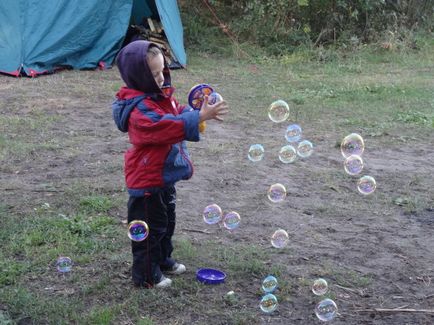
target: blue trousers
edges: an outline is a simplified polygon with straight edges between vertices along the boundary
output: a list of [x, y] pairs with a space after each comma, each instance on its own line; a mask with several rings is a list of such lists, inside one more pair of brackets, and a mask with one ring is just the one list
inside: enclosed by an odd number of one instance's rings
[[131, 241], [133, 258], [132, 271], [132, 278], [135, 285], [142, 286], [151, 286], [155, 283], [158, 283], [162, 275], [162, 270], [167, 269], [173, 266], [175, 262], [171, 257], [173, 249], [172, 238], [174, 233], [176, 217], [175, 209], [176, 205], [176, 190], [174, 186], [163, 188], [155, 193], [147, 193], [142, 197], [130, 197], [128, 203], [128, 223], [134, 220], [141, 220], [147, 222], [149, 229], [149, 236], [144, 240], [139, 242]]

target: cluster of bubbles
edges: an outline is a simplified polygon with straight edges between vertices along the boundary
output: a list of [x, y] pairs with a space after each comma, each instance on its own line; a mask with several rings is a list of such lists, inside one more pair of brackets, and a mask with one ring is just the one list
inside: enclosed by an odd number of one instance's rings
[[[282, 146], [279, 151], [278, 155], [280, 162], [287, 164], [293, 163], [298, 158], [296, 157], [306, 158], [312, 155], [313, 151], [313, 144], [308, 140], [302, 140], [302, 128], [297, 124], [292, 124], [287, 127], [284, 135], [286, 140], [289, 144]], [[271, 121], [278, 123], [284, 122], [288, 119], [290, 112], [289, 106], [284, 100], [277, 100], [270, 105], [268, 109], [268, 115]], [[249, 161], [256, 162], [260, 161], [263, 159], [265, 151], [263, 145], [259, 144], [252, 144], [249, 149], [248, 154]]]
[[261, 299], [259, 305], [261, 310], [266, 313], [270, 313], [276, 310], [278, 306], [278, 302], [277, 298], [273, 293], [277, 287], [278, 283], [277, 278], [271, 275], [269, 275], [263, 280], [262, 285], [262, 290], [263, 290], [265, 294]]
[[[303, 140], [297, 144], [292, 143], [281, 147], [278, 154], [279, 160], [283, 163], [288, 164], [292, 163], [296, 161], [297, 157], [306, 158], [312, 155], [313, 151], [313, 144], [308, 140]], [[265, 151], [263, 144], [252, 144], [249, 148], [247, 157], [250, 161], [255, 162], [261, 161], [264, 157]], [[290, 128], [296, 126], [301, 129], [298, 125], [294, 124], [287, 127]], [[294, 139], [288, 137], [286, 139]]]
[[[344, 158], [344, 169], [346, 173], [352, 176], [357, 175], [361, 173], [364, 167], [364, 162], [362, 158], [362, 155], [365, 149], [365, 145], [363, 139], [359, 134], [353, 133], [346, 136], [341, 143], [341, 152]], [[365, 175], [358, 180], [357, 185], [358, 190], [361, 194], [366, 195], [372, 194], [375, 190], [377, 185], [375, 179], [371, 176]]]
[[226, 229], [231, 230], [238, 228], [241, 220], [240, 214], [234, 211], [229, 212], [224, 215], [222, 209], [216, 204], [212, 204], [205, 207], [203, 213], [203, 218], [204, 222], [210, 225], [217, 224], [221, 222]]
[[[302, 137], [302, 128], [297, 124], [292, 124], [287, 127], [285, 134], [285, 139], [291, 144], [282, 147], [280, 151], [279, 159], [284, 163], [291, 163], [295, 161], [297, 155], [302, 158], [306, 158], [312, 155], [313, 151], [313, 145], [310, 141], [306, 140], [300, 141]], [[297, 144], [297, 148], [293, 147]]]
[[[336, 303], [332, 300], [328, 298], [322, 300], [316, 305], [315, 309], [315, 313], [318, 319], [322, 321], [330, 321], [334, 319], [337, 313], [337, 307]], [[318, 296], [322, 296], [328, 292], [328, 282], [324, 279], [320, 278], [315, 280], [311, 288], [313, 293]]]

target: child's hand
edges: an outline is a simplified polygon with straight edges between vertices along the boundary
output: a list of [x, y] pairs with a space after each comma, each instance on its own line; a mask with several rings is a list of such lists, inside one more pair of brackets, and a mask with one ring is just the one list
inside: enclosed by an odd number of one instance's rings
[[222, 115], [224, 115], [228, 113], [229, 112], [227, 103], [224, 100], [217, 103], [213, 105], [209, 105], [208, 102], [208, 96], [205, 96], [203, 105], [202, 106], [199, 113], [200, 122], [208, 120], [213, 119], [220, 121], [223, 121]]

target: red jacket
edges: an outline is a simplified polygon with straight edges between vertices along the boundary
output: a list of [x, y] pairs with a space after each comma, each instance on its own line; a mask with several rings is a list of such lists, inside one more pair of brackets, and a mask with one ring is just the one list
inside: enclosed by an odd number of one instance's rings
[[152, 192], [159, 188], [171, 185], [182, 179], [189, 179], [193, 173], [193, 167], [186, 146], [186, 141], [199, 141], [199, 111], [180, 105], [173, 96], [174, 88], [164, 88], [164, 95], [149, 95], [140, 91], [123, 87], [116, 95], [117, 99], [112, 106], [114, 119], [119, 129], [124, 132], [128, 132], [130, 142], [132, 146], [125, 152], [125, 174], [128, 191], [131, 196], [141, 196], [148, 192]]

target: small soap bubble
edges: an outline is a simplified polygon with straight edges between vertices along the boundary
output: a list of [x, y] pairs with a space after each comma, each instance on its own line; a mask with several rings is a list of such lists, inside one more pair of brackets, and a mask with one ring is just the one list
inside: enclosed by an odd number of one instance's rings
[[302, 130], [300, 126], [296, 124], [288, 125], [285, 135], [286, 140], [291, 143], [296, 142], [298, 142], [301, 138], [302, 134]]
[[63, 256], [62, 256], [57, 259], [56, 264], [57, 271], [61, 273], [66, 273], [71, 271], [73, 263], [71, 259], [71, 258]]
[[268, 115], [271, 121], [278, 123], [282, 122], [288, 119], [290, 112], [289, 106], [288, 105], [285, 101], [281, 100], [277, 100], [270, 105], [268, 109]]
[[223, 224], [225, 228], [229, 230], [233, 230], [237, 228], [239, 226], [241, 219], [240, 215], [237, 212], [233, 211], [226, 214], [223, 219]]
[[275, 295], [269, 293], [265, 295], [264, 295], [261, 300], [260, 303], [260, 308], [263, 312], [268, 313], [275, 311], [278, 306], [278, 301]]
[[303, 140], [298, 144], [297, 153], [300, 157], [305, 158], [306, 158], [312, 155], [313, 151], [313, 145], [310, 141], [306, 140]]
[[210, 224], [215, 224], [221, 221], [222, 217], [222, 209], [216, 204], [212, 204], [205, 207], [205, 208], [203, 212], [203, 218], [205, 222], [206, 223], [212, 225]]
[[254, 144], [250, 146], [248, 153], [248, 157], [250, 161], [255, 162], [262, 160], [262, 159], [264, 155], [264, 147], [260, 144]]
[[365, 148], [364, 141], [362, 137], [359, 134], [353, 133], [344, 138], [341, 144], [341, 152], [344, 158], [346, 158], [352, 155], [362, 156], [363, 153]]
[[280, 202], [284, 200], [286, 196], [286, 190], [285, 186], [279, 183], [277, 183], [272, 185], [271, 185], [268, 191], [267, 195], [270, 201], [276, 203], [276, 202]]
[[279, 152], [279, 157], [280, 161], [287, 164], [287, 163], [291, 163], [295, 161], [297, 157], [297, 153], [295, 148], [294, 147], [290, 145], [286, 145], [281, 148]]
[[273, 247], [277, 248], [281, 248], [285, 247], [288, 243], [289, 242], [289, 238], [288, 234], [285, 230], [281, 229], [277, 229], [273, 234], [271, 238], [271, 243]]
[[318, 303], [315, 309], [315, 313], [319, 320], [324, 321], [330, 321], [334, 319], [337, 313], [337, 306], [335, 302], [333, 300], [329, 299], [325, 299]]
[[347, 157], [344, 162], [344, 168], [346, 173], [350, 175], [356, 175], [361, 173], [363, 169], [364, 165], [364, 163], [361, 157], [357, 155], [352, 155], [348, 157]]
[[263, 280], [262, 285], [262, 290], [266, 293], [270, 293], [274, 291], [277, 287], [278, 283], [276, 277], [269, 275]]
[[328, 284], [326, 280], [321, 278], [315, 280], [312, 286], [312, 292], [316, 295], [320, 296], [325, 294], [328, 290]]
[[209, 95], [208, 100], [208, 104], [213, 105], [221, 101], [223, 101], [223, 97], [218, 93], [217, 92], [213, 92]]
[[133, 241], [139, 242], [144, 240], [148, 237], [149, 233], [149, 228], [146, 222], [145, 222], [141, 220], [134, 220], [129, 223], [128, 228], [128, 237]]
[[366, 195], [372, 194], [375, 190], [377, 185], [375, 180], [373, 177], [369, 176], [362, 176], [358, 181], [357, 186], [358, 190], [361, 194]]

